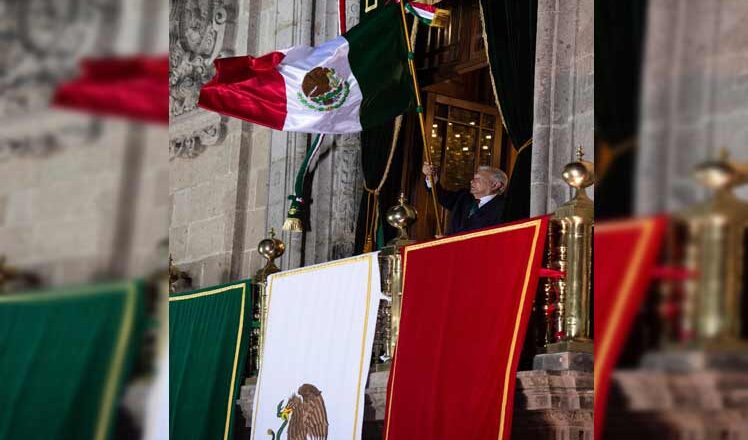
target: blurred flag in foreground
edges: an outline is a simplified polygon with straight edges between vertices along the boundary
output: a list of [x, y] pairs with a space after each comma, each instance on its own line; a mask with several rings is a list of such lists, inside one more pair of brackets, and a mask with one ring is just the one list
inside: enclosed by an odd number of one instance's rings
[[145, 122], [154, 122], [167, 125], [169, 121], [168, 103], [169, 99], [168, 72], [168, 58], [164, 56], [155, 57], [139, 56], [128, 57], [89, 59], [83, 60], [81, 64], [82, 70], [81, 76], [57, 87], [52, 105], [100, 115], [119, 116]]
[[118, 404], [123, 385], [139, 345], [144, 313], [142, 289], [140, 283], [117, 283], [35, 293], [0, 296], [0, 376], [3, 382], [0, 397], [0, 439], [59, 439], [102, 440], [110, 438], [115, 425]]
[[595, 438], [601, 438], [608, 391], [612, 372], [629, 331], [653, 275], [666, 224], [666, 217], [658, 217], [606, 222], [596, 225], [594, 236], [595, 256], [594, 282], [595, 286], [595, 345], [594, 392]]

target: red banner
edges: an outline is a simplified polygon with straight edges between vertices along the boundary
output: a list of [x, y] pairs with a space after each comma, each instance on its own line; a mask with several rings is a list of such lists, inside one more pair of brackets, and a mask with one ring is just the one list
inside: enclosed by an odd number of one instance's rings
[[548, 217], [542, 217], [405, 247], [403, 251], [404, 286], [400, 331], [388, 389], [384, 438], [388, 440], [490, 439], [506, 440], [510, 438], [516, 371], [535, 292], [546, 235]]
[[92, 59], [85, 60], [81, 63], [82, 73], [80, 77], [59, 86], [53, 99], [53, 105], [100, 115], [119, 116], [141, 121], [169, 124], [169, 99], [168, 60], [166, 56], [155, 57], [135, 56], [132, 57]]
[[594, 411], [595, 438], [602, 438], [605, 411], [611, 375], [626, 339], [635, 316], [639, 309], [648, 285], [651, 281], [666, 225], [666, 217], [655, 217], [622, 221], [607, 222], [596, 225], [594, 237], [595, 260], [594, 265], [595, 324]]

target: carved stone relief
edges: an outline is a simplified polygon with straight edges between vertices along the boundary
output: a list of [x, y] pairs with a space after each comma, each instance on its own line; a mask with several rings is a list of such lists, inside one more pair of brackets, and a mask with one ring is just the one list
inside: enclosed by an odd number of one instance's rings
[[213, 61], [217, 58], [230, 56], [232, 51], [224, 43], [227, 25], [235, 18], [231, 16], [235, 9], [224, 0], [176, 0], [171, 2], [170, 21], [170, 71], [169, 75], [170, 93], [170, 114], [175, 117], [196, 109], [199, 88], [214, 76]]
[[224, 139], [227, 133], [227, 118], [214, 114], [206, 113], [189, 118], [189, 121], [181, 124], [171, 131], [170, 138], [169, 152], [171, 161], [175, 158], [194, 158], [201, 154], [209, 146], [221, 143]]
[[38, 132], [28, 132], [21, 134], [13, 134], [6, 136], [0, 136], [0, 161], [16, 156], [29, 156], [38, 157], [50, 154], [60, 149], [93, 143], [101, 135], [102, 127], [100, 120], [92, 118], [85, 122], [72, 122], [59, 127], [51, 126], [49, 130]]
[[211, 113], [201, 111], [196, 108], [200, 87], [211, 79], [215, 72], [212, 64], [215, 59], [234, 55], [233, 27], [235, 26], [237, 9], [236, 0], [175, 0], [171, 2], [170, 19], [170, 74], [169, 72], [171, 126], [177, 129], [172, 131], [170, 143], [170, 158], [194, 158], [201, 154], [208, 146], [220, 143], [225, 138], [227, 118]]
[[[122, 0], [64, 0], [51, 2], [46, 0], [27, 0], [15, 2], [0, 2], [0, 71], [0, 125], [14, 130], [0, 129], [0, 160], [16, 155], [45, 154], [65, 145], [92, 141], [100, 132], [97, 122], [91, 118], [67, 118], [62, 122], [47, 108], [56, 86], [61, 82], [76, 75], [79, 61], [84, 57], [105, 53], [111, 50], [112, 36], [117, 33], [118, 17]], [[19, 119], [36, 121], [25, 130], [17, 129]]]
[[28, 0], [24, 1], [0, 3], [0, 51], [3, 55], [0, 59], [0, 119], [46, 108], [56, 85], [61, 81], [74, 75], [81, 57], [107, 51], [107, 40], [101, 33], [116, 33], [116, 20], [121, 0], [68, 0], [51, 2], [46, 0]]

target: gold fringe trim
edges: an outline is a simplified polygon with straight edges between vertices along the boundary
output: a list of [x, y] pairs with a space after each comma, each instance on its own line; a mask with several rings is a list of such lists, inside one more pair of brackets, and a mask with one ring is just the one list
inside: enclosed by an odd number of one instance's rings
[[287, 218], [283, 224], [282, 229], [286, 231], [297, 232], [303, 232], [303, 228], [301, 220], [297, 218]]

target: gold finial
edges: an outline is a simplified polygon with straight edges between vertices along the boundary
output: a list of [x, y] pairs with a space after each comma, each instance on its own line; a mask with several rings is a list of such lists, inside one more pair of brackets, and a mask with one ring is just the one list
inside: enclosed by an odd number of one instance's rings
[[562, 172], [562, 177], [565, 182], [572, 187], [580, 190], [594, 184], [594, 167], [591, 162], [583, 160], [584, 153], [583, 146], [579, 145], [576, 151], [577, 160], [566, 165]]
[[269, 232], [269, 237], [259, 242], [257, 250], [259, 254], [267, 260], [266, 265], [255, 274], [255, 281], [264, 282], [268, 275], [280, 271], [280, 269], [275, 265], [274, 260], [282, 256], [285, 250], [285, 244], [280, 240], [275, 237], [275, 231], [272, 227]]
[[406, 197], [404, 192], [401, 192], [398, 200], [398, 204], [388, 209], [385, 216], [385, 220], [399, 231], [398, 237], [387, 243], [390, 245], [400, 242], [408, 242], [407, 228], [417, 219], [417, 212], [414, 207], [408, 204]]

